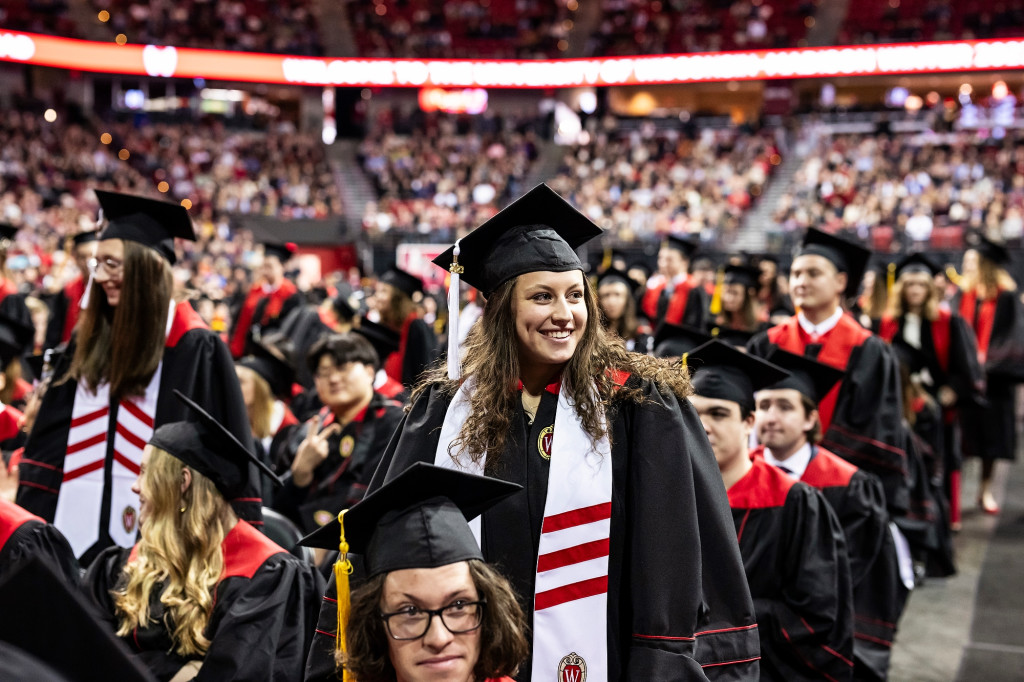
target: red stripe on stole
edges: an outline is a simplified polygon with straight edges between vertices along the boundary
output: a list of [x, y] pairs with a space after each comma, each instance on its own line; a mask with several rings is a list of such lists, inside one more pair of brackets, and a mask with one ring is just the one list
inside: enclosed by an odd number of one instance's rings
[[542, 529], [544, 534], [611, 518], [612, 507], [611, 502], [595, 505], [553, 515], [544, 518]]
[[100, 459], [89, 464], [64, 474], [63, 478], [63, 482], [67, 482], [100, 469], [104, 467], [104, 459]]
[[608, 576], [603, 576], [574, 583], [536, 594], [535, 601], [535, 610], [538, 611], [565, 603], [600, 594], [606, 593], [608, 588]]
[[69, 445], [66, 451], [66, 454], [72, 454], [104, 442], [106, 440], [107, 436], [106, 432], [102, 432], [85, 440]]
[[109, 407], [105, 407], [90, 413], [85, 414], [71, 420], [70, 424], [72, 428], [80, 426], [91, 422], [97, 419], [107, 416], [109, 413]]
[[127, 427], [120, 423], [118, 423], [116, 429], [117, 433], [127, 440], [131, 444], [140, 450], [144, 449], [146, 445], [146, 441], [134, 433], [130, 431]]
[[602, 539], [578, 545], [539, 556], [537, 572], [542, 572], [602, 557], [608, 556], [610, 543], [608, 538]]
[[153, 428], [154, 424], [154, 418], [147, 414], [133, 402], [125, 400], [119, 404], [137, 419], [150, 428]]
[[140, 466], [121, 453], [115, 450], [113, 455], [115, 460], [120, 463], [126, 468], [134, 474], [138, 475], [140, 472]]

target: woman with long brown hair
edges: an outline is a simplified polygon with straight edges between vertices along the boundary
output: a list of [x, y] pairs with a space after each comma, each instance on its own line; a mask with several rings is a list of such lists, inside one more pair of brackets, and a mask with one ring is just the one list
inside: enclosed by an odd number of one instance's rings
[[[87, 589], [115, 631], [159, 680], [192, 680], [300, 680], [322, 590], [322, 581], [311, 565], [291, 555], [235, 514], [228, 501], [251, 487], [250, 470], [259, 463], [255, 456], [200, 406], [177, 393], [194, 421], [169, 423], [157, 428], [143, 452], [139, 474], [131, 489], [139, 498], [140, 540], [132, 548], [110, 547], [99, 555], [86, 576]], [[269, 477], [272, 470], [260, 466]]]
[[464, 238], [434, 261], [457, 275], [485, 294], [485, 310], [470, 332], [461, 353], [448, 353], [449, 368], [435, 367], [416, 390], [410, 410], [389, 446], [370, 486], [370, 493], [418, 461], [491, 475], [525, 487], [483, 515], [477, 529], [484, 559], [501, 566], [526, 604], [532, 639], [532, 662], [519, 673], [519, 681], [548, 679], [560, 668], [583, 665], [592, 679], [702, 679], [702, 663], [726, 666], [738, 676], [756, 676], [757, 640], [753, 611], [717, 466], [698, 418], [686, 399], [691, 387], [685, 374], [668, 361], [628, 352], [601, 327], [597, 298], [574, 249], [601, 233], [601, 229], [542, 184]]
[[769, 324], [761, 320], [760, 303], [757, 299], [760, 270], [751, 266], [730, 263], [724, 266], [719, 273], [711, 303], [711, 311], [712, 319], [709, 323], [708, 330], [712, 335], [731, 345], [744, 348], [747, 342], [754, 334], [767, 328]]
[[[238, 382], [226, 345], [203, 322], [187, 302], [174, 302], [172, 265], [175, 261], [174, 238], [195, 239], [191, 221], [184, 207], [141, 197], [96, 191], [107, 224], [100, 236], [86, 300], [68, 349], [54, 362], [52, 383], [43, 400], [20, 466], [19, 504], [53, 524], [66, 535], [80, 561], [87, 565], [101, 550], [113, 544], [128, 548], [135, 542], [139, 509], [130, 487], [137, 474], [144, 445], [157, 425], [185, 418], [185, 409], [171, 394], [174, 388], [211, 406], [217, 419], [246, 444], [253, 442]], [[260, 494], [256, 485], [232, 501], [240, 518], [261, 524]]]
[[602, 315], [602, 324], [605, 329], [623, 342], [627, 350], [643, 353], [651, 352], [652, 339], [650, 325], [646, 318], [638, 316], [635, 296], [637, 285], [626, 273], [614, 268], [609, 268], [599, 275], [596, 283], [598, 300]]
[[424, 370], [436, 356], [436, 339], [432, 330], [419, 313], [413, 297], [423, 294], [423, 282], [416, 276], [394, 266], [383, 273], [378, 280], [373, 301], [382, 325], [399, 335], [399, 349], [386, 357], [379, 358], [388, 376], [408, 387], [415, 385]]
[[982, 397], [984, 386], [984, 377], [979, 363], [974, 335], [960, 314], [940, 308], [941, 294], [933, 280], [940, 268], [923, 254], [911, 254], [896, 264], [894, 273], [896, 278], [885, 314], [881, 317], [878, 334], [889, 343], [910, 346], [923, 360], [925, 366], [916, 368], [917, 381], [943, 411], [943, 450], [936, 453], [942, 463], [945, 480], [945, 491], [950, 503], [950, 522], [954, 529], [959, 528], [960, 516], [961, 425], [964, 414], [958, 408], [967, 408], [971, 413]]
[[[976, 410], [969, 422], [974, 426], [964, 440], [966, 454], [981, 458], [982, 465], [978, 504], [988, 514], [998, 514], [999, 508], [991, 488], [996, 461], [1016, 459], [1015, 385], [1024, 379], [1024, 340], [1021, 336], [1024, 325], [1016, 284], [1005, 269], [1011, 257], [1005, 247], [982, 237], [976, 247], [964, 254], [965, 274], [961, 282], [961, 290], [951, 303], [974, 333], [977, 343], [978, 359], [985, 372], [987, 408]], [[968, 261], [977, 261], [977, 267], [966, 268]]]

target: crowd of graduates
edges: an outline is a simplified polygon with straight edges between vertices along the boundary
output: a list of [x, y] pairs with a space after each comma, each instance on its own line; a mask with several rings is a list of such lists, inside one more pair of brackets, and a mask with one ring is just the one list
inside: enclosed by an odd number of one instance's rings
[[[794, 254], [734, 255], [719, 263], [686, 234], [666, 234], [653, 271], [609, 249], [592, 269], [575, 252], [603, 231], [555, 192], [540, 184], [436, 257], [452, 283], [446, 311], [417, 275], [394, 267], [358, 284], [342, 278], [304, 292], [287, 275], [294, 245], [268, 242], [249, 293], [224, 302], [231, 328], [211, 330], [200, 300], [182, 291], [172, 269], [183, 246], [197, 237], [183, 206], [99, 190], [99, 229], [79, 232], [72, 243], [77, 276], [45, 305], [5, 282], [0, 292], [0, 449], [0, 608], [18, 608], [27, 599], [77, 612], [117, 679], [327, 679], [388, 680], [596, 679], [886, 679], [900, 615], [916, 584], [957, 571], [950, 537], [960, 525], [960, 468], [964, 455], [982, 459], [978, 504], [988, 514], [1000, 513], [991, 486], [996, 461], [1015, 457], [1015, 393], [1024, 365], [1022, 299], [1006, 270], [1010, 251], [981, 237], [953, 270], [916, 251], [873, 269], [868, 249], [811, 227]], [[27, 618], [19, 629], [0, 628], [5, 678], [26, 679], [31, 665], [53, 666], [59, 679], [85, 679], [79, 669], [46, 653], [50, 624]], [[17, 229], [2, 234], [7, 249]]]

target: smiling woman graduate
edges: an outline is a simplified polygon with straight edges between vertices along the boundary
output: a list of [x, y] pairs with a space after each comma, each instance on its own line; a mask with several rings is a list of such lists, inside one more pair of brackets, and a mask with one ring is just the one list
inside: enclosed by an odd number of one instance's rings
[[[687, 396], [690, 387], [684, 373], [669, 362], [628, 352], [601, 327], [595, 293], [574, 250], [602, 231], [550, 189], [542, 184], [505, 209], [436, 259], [486, 296], [483, 315], [468, 335], [461, 361], [449, 354], [449, 368], [436, 367], [416, 390], [411, 408], [391, 442], [370, 487], [371, 493], [420, 460], [515, 482], [524, 488], [484, 513], [475, 526], [485, 560], [500, 565], [526, 603], [532, 638], [532, 658], [516, 679], [550, 680], [559, 668], [585, 664], [589, 680], [685, 680], [728, 675], [733, 679], [756, 677], [758, 646], [755, 620], [724, 491], [708, 441]], [[315, 667], [320, 648], [315, 641], [310, 661]]]
[[[174, 239], [195, 240], [191, 219], [183, 206], [136, 196], [96, 191], [107, 224], [100, 235], [81, 316], [67, 351], [54, 363], [52, 383], [42, 402], [21, 463], [17, 503], [56, 526], [67, 538], [75, 553], [85, 565], [110, 544], [130, 548], [138, 533], [138, 503], [130, 488], [137, 474], [143, 448], [157, 426], [186, 418], [186, 408], [172, 396], [174, 388], [210, 407], [215, 417], [248, 447], [253, 441], [239, 385], [227, 347], [203, 322], [187, 302], [176, 303], [173, 298]], [[240, 518], [259, 524], [262, 519], [258, 481], [253, 476], [250, 487], [231, 500]]]

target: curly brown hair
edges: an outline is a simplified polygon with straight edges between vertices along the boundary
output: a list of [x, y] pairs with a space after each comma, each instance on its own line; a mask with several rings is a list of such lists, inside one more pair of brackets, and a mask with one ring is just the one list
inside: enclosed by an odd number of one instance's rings
[[[480, 654], [474, 669], [475, 678], [480, 680], [515, 675], [520, 665], [529, 656], [529, 646], [526, 634], [527, 625], [525, 615], [508, 581], [489, 565], [479, 560], [471, 559], [468, 563], [471, 576], [481, 601], [486, 602], [480, 633]], [[388, 635], [380, 614], [386, 573], [372, 578], [352, 593], [349, 620], [345, 633], [347, 653], [338, 653], [338, 665], [342, 666], [360, 682], [396, 682], [396, 673], [389, 656]]]
[[[451, 447], [451, 452], [465, 451], [475, 462], [489, 452], [485, 469], [494, 472], [500, 458], [494, 456], [504, 450], [519, 396], [515, 388], [521, 376], [515, 324], [514, 293], [518, 278], [514, 278], [498, 287], [486, 301], [483, 314], [467, 336], [462, 363], [463, 380], [475, 379], [476, 387], [470, 399], [469, 416]], [[602, 414], [617, 401], [641, 402], [643, 391], [638, 381], [624, 384], [617, 371], [645, 380], [652, 380], [663, 390], [672, 391], [682, 400], [692, 393], [688, 375], [670, 361], [627, 351], [602, 325], [599, 306], [592, 282], [583, 277], [584, 298], [588, 315], [587, 323], [575, 352], [562, 371], [562, 380], [585, 430], [596, 441], [608, 435]], [[441, 361], [425, 373], [423, 380], [414, 390], [410, 406], [433, 385], [439, 385], [445, 394], [453, 396], [461, 383], [447, 379], [445, 364]]]

